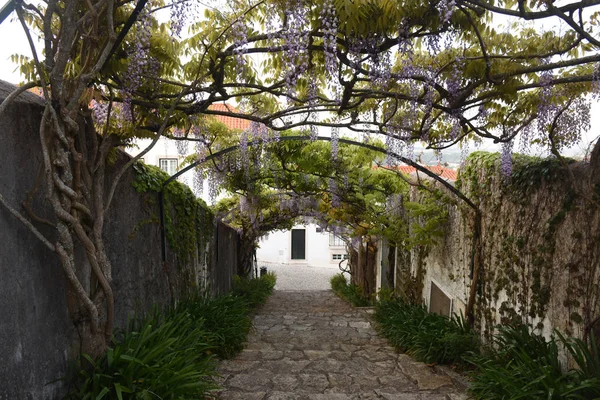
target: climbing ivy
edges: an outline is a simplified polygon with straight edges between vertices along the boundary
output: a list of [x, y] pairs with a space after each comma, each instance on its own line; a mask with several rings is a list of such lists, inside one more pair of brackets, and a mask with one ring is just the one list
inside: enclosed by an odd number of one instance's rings
[[[195, 255], [199, 247], [204, 247], [212, 236], [214, 228], [213, 224], [214, 218], [212, 213], [204, 201], [195, 197], [189, 187], [177, 181], [172, 181], [163, 189], [165, 205], [165, 232], [168, 244], [182, 264], [189, 262]], [[159, 192], [162, 188], [165, 181], [169, 179], [169, 175], [158, 167], [152, 166], [139, 162], [134, 166], [136, 177], [132, 184], [139, 193]]]
[[[567, 171], [561, 160], [554, 157], [545, 158], [518, 154], [514, 154], [512, 172], [509, 177], [501, 177], [503, 181], [502, 189], [507, 193], [512, 193], [519, 199], [527, 199], [523, 195], [527, 196], [534, 193], [548, 183], [555, 183], [568, 179]], [[478, 151], [470, 154], [460, 172], [456, 184], [459, 189], [469, 188], [470, 199], [477, 200], [484, 196], [489, 196], [494, 188], [494, 178], [500, 177], [500, 154]], [[571, 164], [576, 161], [565, 157], [564, 162]]]
[[[475, 152], [467, 160], [460, 172], [457, 185], [482, 210], [484, 230], [482, 241], [483, 257], [483, 276], [478, 298], [478, 314], [485, 333], [493, 333], [492, 327], [498, 321], [505, 323], [526, 323], [541, 329], [551, 303], [554, 296], [560, 295], [562, 304], [565, 308], [567, 321], [553, 321], [557, 324], [563, 324], [568, 334], [575, 324], [582, 324], [593, 319], [597, 308], [598, 289], [589, 285], [585, 278], [593, 280], [597, 277], [597, 262], [591, 262], [598, 246], [594, 244], [596, 219], [591, 211], [582, 206], [584, 201], [576, 194], [571, 181], [572, 175], [567, 168], [575, 160], [514, 155], [512, 174], [506, 178], [500, 171], [500, 155], [483, 152]], [[565, 245], [564, 240], [571, 241], [573, 248]], [[564, 235], [565, 230], [574, 232], [569, 236]], [[586, 317], [579, 315], [583, 311]]]

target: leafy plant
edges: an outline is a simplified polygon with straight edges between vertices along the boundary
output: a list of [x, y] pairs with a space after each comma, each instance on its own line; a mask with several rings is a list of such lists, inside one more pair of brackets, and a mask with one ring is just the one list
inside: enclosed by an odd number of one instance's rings
[[173, 399], [182, 400], [207, 398], [217, 387], [212, 379], [215, 374], [214, 357], [230, 358], [241, 351], [251, 326], [250, 309], [264, 303], [273, 290], [275, 283], [275, 275], [268, 274], [258, 279], [235, 279], [234, 293], [215, 298], [199, 295], [182, 301], [175, 307], [162, 314], [157, 310], [147, 316], [132, 318], [126, 330], [115, 332], [107, 353], [95, 361], [85, 354], [72, 380], [73, 389], [67, 399], [119, 399]]
[[372, 305], [371, 300], [366, 296], [364, 294], [362, 290], [359, 286], [347, 283], [346, 279], [341, 273], [333, 276], [330, 280], [330, 284], [332, 289], [336, 295], [348, 302], [352, 305], [356, 307], [363, 307]]
[[157, 192], [163, 190], [165, 205], [165, 234], [170, 247], [178, 256], [180, 262], [185, 263], [194, 255], [198, 248], [209, 241], [213, 233], [213, 215], [204, 201], [196, 197], [188, 186], [177, 181], [173, 181], [163, 188], [163, 184], [171, 177], [158, 167], [138, 162], [132, 167], [136, 170], [135, 180], [131, 183], [138, 193]]
[[142, 321], [134, 320], [127, 332], [117, 332], [111, 346], [103, 356], [96, 361], [85, 355], [83, 362], [89, 364], [81, 366], [75, 377], [74, 389], [66, 398], [71, 399], [158, 399], [192, 399], [203, 398], [216, 388], [211, 378], [215, 373], [212, 353], [214, 346], [209, 342], [210, 334], [206, 330], [202, 320], [197, 320], [186, 311], [173, 313], [162, 319], [157, 312]]
[[453, 364], [463, 364], [463, 355], [477, 347], [478, 343], [475, 333], [469, 327], [462, 316], [449, 318], [433, 313], [429, 313], [423, 306], [410, 304], [400, 299], [393, 299], [381, 301], [376, 306], [375, 318], [378, 324], [379, 331], [396, 347], [417, 359], [428, 363]]
[[250, 311], [248, 303], [244, 297], [229, 294], [212, 299], [203, 297], [190, 301], [182, 302], [178, 307], [178, 309], [189, 313], [193, 319], [202, 320], [210, 342], [214, 347], [214, 352], [221, 358], [225, 359], [230, 358], [242, 351], [246, 338], [251, 326]]
[[276, 275], [273, 273], [268, 273], [258, 278], [252, 279], [243, 278], [238, 276], [234, 276], [233, 289], [233, 294], [242, 297], [246, 300], [249, 307], [253, 309], [263, 305], [272, 293], [276, 282]]
[[[600, 398], [600, 356], [595, 342], [590, 348], [580, 339], [567, 339], [559, 333], [549, 341], [542, 336], [530, 333], [527, 326], [502, 326], [494, 339], [494, 347], [480, 354], [473, 354], [467, 357], [468, 361], [477, 367], [469, 390], [475, 397], [483, 399], [596, 399]], [[573, 368], [566, 370], [559, 360], [559, 345], [564, 346], [575, 364]]]

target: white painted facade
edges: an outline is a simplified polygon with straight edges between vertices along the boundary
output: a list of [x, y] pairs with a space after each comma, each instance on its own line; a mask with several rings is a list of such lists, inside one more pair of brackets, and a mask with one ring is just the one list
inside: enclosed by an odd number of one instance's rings
[[[305, 229], [305, 257], [301, 259], [292, 259], [292, 231], [276, 231], [260, 240], [257, 252], [257, 260], [260, 265], [276, 264], [281, 265], [300, 265], [325, 268], [338, 268], [339, 263], [347, 254], [344, 242], [325, 231], [319, 231], [316, 224], [310, 223], [306, 225], [296, 225], [292, 229]], [[174, 141], [161, 138], [153, 148], [143, 156], [143, 160], [146, 164], [162, 167], [168, 166], [172, 167], [174, 163], [172, 160], [176, 160], [176, 169], [180, 170], [183, 157], [179, 156], [177, 148]], [[202, 194], [193, 186], [193, 172], [189, 171], [177, 179], [181, 182], [188, 185], [198, 197], [211, 204], [208, 194], [208, 186], [205, 180]], [[126, 150], [135, 156], [150, 144], [151, 140], [138, 140], [137, 148], [131, 147]], [[226, 197], [228, 193], [222, 193], [218, 196], [217, 201], [222, 197]], [[187, 154], [193, 150], [191, 143]], [[171, 175], [176, 171], [168, 171]]]
[[[345, 245], [341, 240], [332, 239], [329, 232], [318, 232], [316, 224], [296, 225], [292, 229], [305, 229], [305, 259], [292, 259], [291, 249], [292, 245], [292, 231], [275, 231], [260, 241], [257, 256], [258, 264], [299, 265], [327, 268], [338, 268], [338, 264], [347, 254]], [[172, 166], [173, 161], [165, 162], [167, 160], [177, 160], [177, 170], [181, 167], [183, 157], [179, 156], [174, 141], [159, 138], [159, 142], [148, 152], [144, 155], [143, 159], [146, 164], [162, 167], [166, 165]], [[186, 184], [200, 197], [209, 204], [207, 182], [204, 182], [204, 190], [200, 194], [193, 186], [193, 172], [190, 171], [177, 179], [181, 182]], [[138, 148], [128, 148], [129, 154], [136, 155], [149, 144], [150, 140], [137, 141]], [[228, 195], [221, 194], [218, 198]], [[171, 175], [174, 171], [168, 171]]]
[[[146, 164], [160, 167], [171, 175], [178, 171], [182, 167], [183, 157], [179, 155], [175, 142], [161, 137], [154, 147], [141, 158]], [[193, 171], [189, 171], [178, 178], [178, 181], [187, 185], [191, 188], [195, 195], [203, 199], [208, 204], [210, 204], [208, 193], [208, 186], [206, 180], [201, 194], [193, 185]], [[151, 142], [150, 138], [136, 141], [136, 147], [130, 147], [126, 149], [128, 153], [134, 156], [138, 154], [146, 148]], [[193, 153], [193, 144], [189, 143], [186, 155]], [[165, 166], [176, 167], [166, 171]]]
[[[259, 265], [277, 264], [280, 265], [302, 265], [314, 267], [331, 268], [338, 268], [339, 262], [347, 255], [345, 244], [340, 239], [325, 231], [319, 231], [317, 224], [309, 224], [305, 225], [296, 225], [291, 230], [285, 231], [277, 231], [260, 240], [257, 252], [257, 260]], [[296, 229], [305, 230], [305, 257], [302, 259], [292, 259], [292, 231]]]

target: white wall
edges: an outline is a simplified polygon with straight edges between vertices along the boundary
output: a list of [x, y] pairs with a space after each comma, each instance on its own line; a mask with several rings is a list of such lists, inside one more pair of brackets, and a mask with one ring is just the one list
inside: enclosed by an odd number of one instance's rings
[[[151, 150], [142, 157], [143, 161], [149, 165], [159, 166], [159, 159], [164, 158], [178, 158], [178, 168], [181, 168], [184, 157], [179, 156], [175, 141], [161, 138]], [[185, 184], [191, 188], [195, 195], [203, 199], [207, 204], [211, 204], [208, 193], [208, 184], [206, 180], [204, 181], [202, 194], [195, 189], [193, 182], [194, 171], [189, 171], [178, 178], [178, 181]], [[136, 140], [136, 147], [130, 147], [125, 150], [129, 153], [134, 156], [138, 154], [146, 148], [151, 143], [150, 139]], [[187, 149], [186, 156], [194, 152], [194, 143], [189, 143]], [[223, 197], [222, 193], [217, 199]]]
[[306, 229], [306, 251], [304, 260], [291, 260], [291, 230], [273, 232], [268, 237], [261, 239], [257, 253], [257, 259], [259, 263], [296, 264], [327, 268], [338, 268], [339, 260], [333, 260], [332, 254], [346, 254], [345, 246], [341, 246], [329, 247], [329, 232], [317, 232], [317, 224], [309, 224], [307, 225], [296, 225], [292, 229]]
[[[296, 225], [293, 229], [306, 229], [306, 238], [305, 260], [291, 260], [291, 231], [278, 231], [261, 240], [257, 252], [257, 259], [259, 263], [293, 264], [327, 268], [338, 268], [339, 260], [333, 260], [332, 254], [346, 254], [345, 246], [329, 246], [329, 232], [316, 232], [316, 224]], [[161, 138], [151, 150], [144, 155], [143, 159], [146, 164], [159, 166], [159, 158], [178, 158], [180, 168], [183, 157], [178, 156], [178, 151], [174, 141]], [[211, 204], [208, 194], [208, 183], [204, 181], [204, 189], [201, 194], [196, 191], [193, 184], [193, 171], [189, 171], [177, 179], [181, 182], [188, 185], [198, 197]], [[138, 148], [131, 147], [126, 150], [135, 156], [149, 145], [151, 141], [148, 139], [136, 141]], [[187, 155], [193, 152], [193, 144], [189, 144]], [[222, 193], [217, 197], [217, 201], [226, 194]]]

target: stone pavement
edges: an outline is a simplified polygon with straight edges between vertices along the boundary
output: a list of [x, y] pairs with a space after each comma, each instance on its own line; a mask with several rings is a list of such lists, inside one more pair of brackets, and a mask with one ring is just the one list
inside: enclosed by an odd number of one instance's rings
[[353, 308], [338, 298], [331, 291], [275, 291], [267, 303], [254, 318], [254, 331], [249, 335], [247, 348], [233, 360], [220, 361], [218, 369], [221, 375], [220, 383], [224, 390], [219, 393], [219, 398], [225, 400], [241, 399], [248, 400], [321, 399], [342, 400], [351, 399], [446, 400], [463, 400], [468, 397], [456, 386], [448, 375], [402, 354], [398, 354], [373, 330], [367, 310]]

